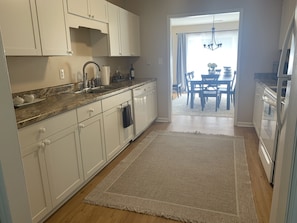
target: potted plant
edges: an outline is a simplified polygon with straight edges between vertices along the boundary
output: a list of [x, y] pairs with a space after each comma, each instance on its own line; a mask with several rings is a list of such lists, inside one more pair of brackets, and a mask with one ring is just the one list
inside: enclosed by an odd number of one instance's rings
[[211, 74], [215, 73], [215, 69], [217, 66], [217, 64], [215, 63], [208, 63], [209, 70], [208, 68], [209, 74]]

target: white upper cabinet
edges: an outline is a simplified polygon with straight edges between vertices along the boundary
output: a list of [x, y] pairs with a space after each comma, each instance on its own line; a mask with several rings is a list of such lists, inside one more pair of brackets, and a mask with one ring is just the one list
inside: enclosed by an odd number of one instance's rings
[[109, 34], [109, 38], [110, 56], [140, 56], [140, 46], [139, 25], [139, 17], [136, 15], [128, 11], [110, 3], [108, 3]]
[[4, 44], [5, 51], [6, 55], [41, 55], [41, 49], [36, 11], [36, 6], [34, 0], [0, 0], [0, 28], [2, 33]]
[[109, 28], [109, 41], [110, 55], [113, 56], [121, 56], [122, 52], [121, 49], [121, 45], [120, 41], [121, 41], [120, 35], [119, 22], [120, 18], [119, 17], [119, 7], [110, 3], [108, 3], [108, 16], [109, 22], [108, 26]]
[[107, 22], [107, 2], [104, 0], [67, 0], [68, 9], [68, 13], [70, 13], [87, 18], [103, 22]]
[[64, 8], [67, 5], [63, 5], [64, 1], [58, 0], [53, 0], [49, 1], [36, 1], [40, 34], [41, 43], [42, 47], [42, 55], [72, 55], [70, 35], [70, 31], [69, 27], [67, 27], [64, 14]]
[[129, 24], [130, 42], [130, 54], [133, 56], [140, 56], [140, 31], [139, 16], [132, 13], [129, 13]]
[[106, 22], [108, 21], [107, 10], [107, 2], [104, 0], [88, 0], [89, 10], [89, 16], [93, 17], [92, 18], [92, 19], [104, 22]]
[[0, 3], [0, 26], [4, 41], [4, 47], [7, 56], [18, 56], [59, 55], [71, 55], [70, 32], [66, 25], [63, 1], [59, 0], [44, 1], [24, 0], [2, 0]]

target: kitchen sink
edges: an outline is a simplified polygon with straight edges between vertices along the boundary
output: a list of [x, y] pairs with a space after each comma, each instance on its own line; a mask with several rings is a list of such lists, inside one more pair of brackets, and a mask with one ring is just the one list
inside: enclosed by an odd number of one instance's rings
[[109, 86], [97, 86], [99, 87], [87, 88], [80, 90], [78, 90], [74, 92], [75, 94], [90, 93], [103, 93], [113, 90], [117, 89], [115, 88], [117, 87]]

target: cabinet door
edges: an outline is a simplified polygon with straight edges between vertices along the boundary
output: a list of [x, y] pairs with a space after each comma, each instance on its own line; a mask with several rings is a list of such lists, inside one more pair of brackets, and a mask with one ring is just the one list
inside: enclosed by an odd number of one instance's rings
[[70, 32], [69, 28], [67, 28], [64, 14], [64, 10], [63, 1], [59, 0], [53, 0], [49, 1], [36, 1], [37, 10], [40, 33], [41, 42], [42, 46], [42, 55], [71, 55], [72, 53], [71, 49]]
[[130, 51], [131, 47], [130, 33], [130, 29], [129, 25], [130, 25], [129, 17], [129, 13], [128, 11], [121, 8], [120, 9], [120, 26], [118, 27], [120, 31], [120, 42], [121, 46], [122, 56], [129, 56], [131, 55]]
[[136, 15], [126, 10], [122, 9], [120, 9], [120, 25], [119, 30], [120, 28], [120, 33], [122, 49], [122, 55], [125, 56], [139, 56], [140, 54], [140, 44], [139, 23], [139, 17]]
[[4, 44], [5, 52], [7, 56], [29, 55], [41, 55], [41, 50], [37, 19], [35, 1], [33, 0], [13, 0], [15, 1], [7, 0], [2, 0], [0, 3], [0, 27], [2, 34]]
[[104, 0], [89, 0], [89, 11], [92, 19], [103, 22], [107, 22], [107, 2]]
[[114, 157], [121, 148], [121, 142], [120, 121], [120, 108], [116, 107], [115, 107], [108, 110], [103, 113], [104, 128], [105, 146], [107, 159], [108, 161]]
[[120, 31], [119, 26], [120, 28], [119, 21], [119, 7], [110, 3], [108, 3], [108, 16], [109, 24], [108, 22], [109, 30], [109, 42], [110, 52], [110, 56], [121, 56], [122, 54], [121, 46], [120, 41], [121, 43], [120, 36]]
[[22, 157], [24, 172], [29, 200], [30, 207], [32, 219], [33, 223], [38, 222], [47, 214], [51, 211], [52, 207], [48, 181], [46, 167], [45, 168], [44, 156], [40, 153], [38, 144], [33, 145], [26, 148], [21, 148], [21, 150], [26, 152], [22, 152]]
[[259, 138], [260, 134], [261, 122], [262, 118], [263, 106], [263, 98], [262, 100], [264, 93], [264, 88], [261, 84], [257, 83], [256, 84], [256, 88], [254, 102], [253, 120], [253, 124], [255, 129], [258, 136]]
[[83, 174], [81, 160], [78, 131], [77, 126], [73, 126], [45, 139], [44, 141], [45, 145], [44, 153], [46, 166], [48, 173], [49, 182], [52, 200], [54, 207], [60, 203], [68, 196], [72, 194], [83, 182]]
[[[120, 119], [119, 123], [121, 131], [121, 143], [123, 147], [126, 145], [133, 139], [134, 135], [134, 126], [132, 125], [126, 128], [123, 127], [123, 122], [122, 111], [120, 111]], [[133, 109], [132, 105], [132, 101], [131, 100], [127, 102], [122, 104], [122, 108], [128, 105], [129, 104]], [[133, 111], [131, 111], [132, 113], [132, 118], [133, 116]]]
[[158, 106], [157, 102], [158, 104], [157, 97], [157, 88], [156, 85], [152, 93], [153, 97], [153, 106], [152, 104], [153, 110], [153, 120], [155, 120], [158, 116]]
[[96, 173], [106, 162], [104, 146], [103, 129], [103, 123], [102, 114], [100, 114], [83, 122], [79, 124], [80, 132], [80, 137], [83, 167], [85, 179], [88, 179]]
[[147, 117], [148, 123], [147, 122], [148, 126], [150, 124], [156, 119], [157, 115], [157, 96], [156, 85], [152, 84], [150, 84], [149, 90], [147, 96], [147, 100], [148, 106], [147, 104], [148, 114], [148, 119]]
[[130, 55], [133, 56], [140, 56], [140, 37], [139, 16], [129, 12], [129, 29], [130, 51]]
[[128, 11], [110, 3], [108, 3], [108, 17], [109, 23], [108, 21], [109, 31], [109, 38], [110, 56], [140, 56], [140, 46], [139, 23], [139, 17], [136, 15]]
[[87, 0], [67, 0], [67, 7], [68, 13], [69, 13], [84, 17], [89, 17], [88, 9]]

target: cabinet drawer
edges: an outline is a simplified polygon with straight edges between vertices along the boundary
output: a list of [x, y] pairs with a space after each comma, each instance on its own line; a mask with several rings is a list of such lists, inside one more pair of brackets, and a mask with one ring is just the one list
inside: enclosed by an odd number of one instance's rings
[[145, 85], [148, 91], [149, 90], [150, 91], [156, 89], [156, 82], [153, 82], [149, 83]]
[[112, 108], [130, 100], [132, 100], [131, 90], [125, 92], [102, 100], [102, 105], [103, 111], [106, 111]]
[[68, 127], [77, 123], [76, 114], [75, 110], [72, 110], [56, 116], [34, 124], [23, 128], [19, 129], [18, 133], [19, 135], [19, 140], [21, 147], [27, 146], [36, 143], [40, 140], [53, 134]]
[[92, 117], [102, 112], [102, 108], [101, 101], [97, 101], [97, 102], [92, 103], [81, 107], [77, 109], [77, 114], [78, 122], [80, 122], [87, 119]]

